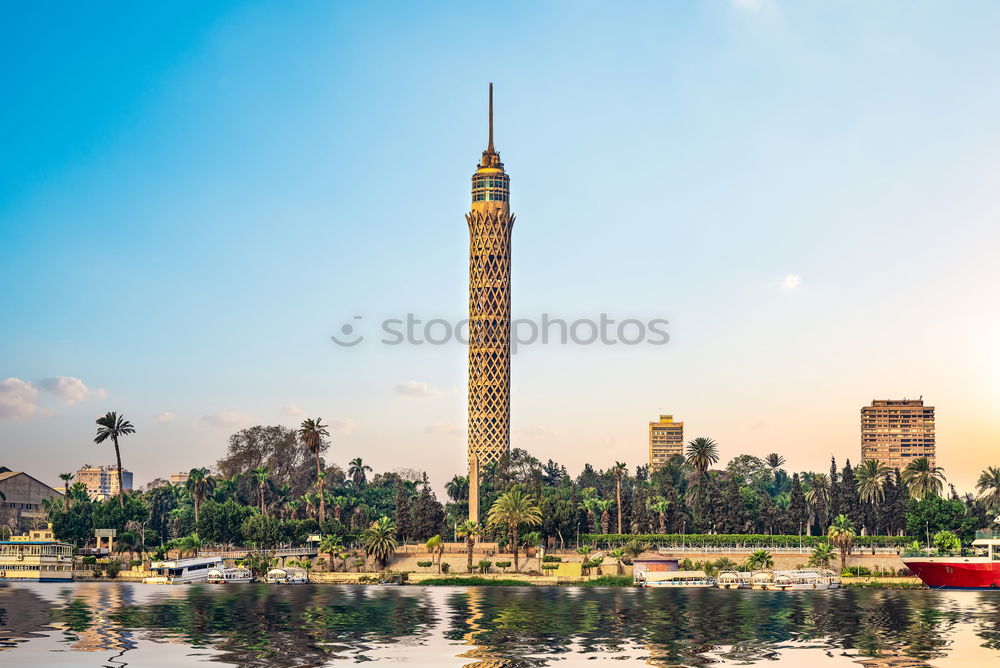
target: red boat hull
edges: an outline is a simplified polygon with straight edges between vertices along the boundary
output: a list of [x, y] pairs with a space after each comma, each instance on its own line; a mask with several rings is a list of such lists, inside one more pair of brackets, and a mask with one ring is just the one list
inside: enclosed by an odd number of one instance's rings
[[958, 588], [981, 589], [1000, 588], [1000, 561], [988, 562], [936, 561], [916, 559], [903, 559], [906, 566], [916, 574], [924, 583], [933, 588]]

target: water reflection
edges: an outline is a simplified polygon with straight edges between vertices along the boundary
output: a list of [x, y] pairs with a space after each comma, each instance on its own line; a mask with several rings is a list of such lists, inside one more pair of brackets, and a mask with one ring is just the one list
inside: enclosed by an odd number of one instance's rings
[[[18, 654], [18, 665], [42, 661], [49, 665], [118, 665], [177, 649], [170, 666], [209, 660], [240, 666], [308, 666], [368, 660], [493, 668], [563, 665], [596, 660], [623, 660], [657, 666], [698, 666], [711, 663], [752, 664], [782, 659], [801, 665], [842, 665], [903, 668], [940, 666], [976, 652], [976, 660], [1000, 660], [1000, 592], [865, 591], [803, 592], [799, 593], [565, 588], [462, 588], [283, 586], [251, 585], [168, 587], [99, 583], [0, 586], [0, 652]], [[83, 652], [103, 652], [89, 661]]]

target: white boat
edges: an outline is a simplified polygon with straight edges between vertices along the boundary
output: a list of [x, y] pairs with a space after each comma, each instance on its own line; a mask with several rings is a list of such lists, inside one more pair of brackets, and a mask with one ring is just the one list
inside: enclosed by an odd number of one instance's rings
[[760, 571], [756, 571], [751, 575], [750, 582], [750, 588], [757, 590], [766, 590], [773, 583], [775, 576], [774, 572], [769, 570], [762, 570]]
[[224, 568], [222, 557], [207, 557], [203, 558], [195, 558], [179, 559], [168, 561], [153, 561], [149, 566], [154, 575], [143, 579], [143, 583], [156, 584], [186, 584], [207, 581], [209, 571]]
[[637, 574], [634, 579], [636, 585], [644, 587], [655, 588], [702, 588], [715, 586], [715, 580], [709, 578], [704, 571], [663, 571], [645, 572]]
[[716, 579], [717, 587], [724, 589], [734, 589], [749, 588], [751, 584], [751, 573], [744, 571], [722, 571]]
[[304, 583], [308, 583], [308, 576], [305, 570], [295, 568], [288, 567], [284, 568], [275, 568], [268, 571], [265, 577], [265, 582], [270, 583], [287, 584]]
[[828, 569], [804, 570], [778, 571], [774, 573], [773, 580], [765, 585], [764, 589], [774, 591], [822, 590], [840, 588], [840, 576]]
[[236, 567], [237, 568], [214, 568], [208, 571], [207, 582], [211, 584], [248, 583], [253, 581], [253, 577], [252, 573], [249, 569]]

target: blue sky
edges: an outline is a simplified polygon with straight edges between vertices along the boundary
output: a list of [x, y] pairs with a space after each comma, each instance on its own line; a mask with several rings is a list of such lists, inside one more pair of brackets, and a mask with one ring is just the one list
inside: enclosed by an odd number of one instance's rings
[[334, 461], [362, 456], [378, 468], [426, 468], [437, 484], [464, 468], [464, 352], [459, 345], [337, 348], [327, 338], [356, 314], [365, 327], [406, 312], [458, 320], [466, 309], [469, 177], [485, 143], [485, 86], [496, 85], [496, 143], [512, 179], [514, 316], [667, 318], [672, 341], [666, 347], [536, 346], [518, 352], [513, 365], [512, 443], [577, 470], [585, 461], [642, 463], [647, 456], [646, 423], [663, 411], [686, 421], [687, 435], [716, 437], [724, 457], [782, 451], [794, 469], [826, 469], [830, 455], [859, 459], [858, 409], [873, 398], [921, 395], [938, 407], [939, 463], [962, 490], [992, 461], [1000, 433], [1000, 376], [997, 244], [1000, 93], [995, 85], [1000, 8], [993, 3], [712, 1], [680, 3], [504, 3], [154, 3], [81, 7], [73, 3], [33, 3], [0, 9], [0, 73], [7, 103], [0, 107], [0, 268], [4, 281], [0, 335], [0, 440], [9, 466], [52, 480], [61, 471], [112, 460], [110, 451], [92, 444], [93, 418], [107, 409], [125, 411], [137, 426], [124, 460], [142, 481], [218, 460], [233, 429], [258, 422], [296, 425], [305, 412], [335, 423]]

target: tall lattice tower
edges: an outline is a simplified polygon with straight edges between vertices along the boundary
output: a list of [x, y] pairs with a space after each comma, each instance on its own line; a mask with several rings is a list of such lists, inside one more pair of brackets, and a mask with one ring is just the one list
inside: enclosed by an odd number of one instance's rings
[[466, 217], [470, 233], [469, 296], [468, 431], [469, 493], [469, 514], [471, 520], [479, 522], [479, 472], [481, 466], [496, 461], [509, 451], [511, 282], [511, 232], [514, 220], [509, 210], [509, 180], [493, 142], [493, 91], [491, 82], [489, 90], [489, 143], [472, 178], [472, 210]]

